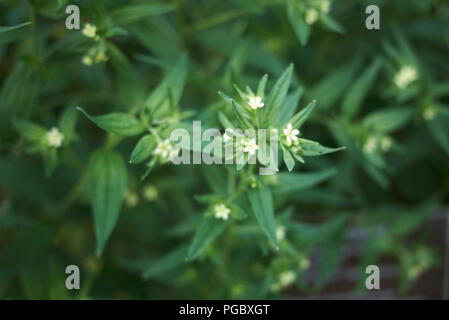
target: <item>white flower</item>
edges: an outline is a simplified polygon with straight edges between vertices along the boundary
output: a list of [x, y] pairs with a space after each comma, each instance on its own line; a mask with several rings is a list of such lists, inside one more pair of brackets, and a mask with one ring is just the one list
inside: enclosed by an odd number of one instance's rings
[[423, 112], [423, 117], [426, 121], [430, 121], [434, 119], [435, 119], [437, 111], [436, 110], [433, 106], [428, 106], [430, 107], [426, 107]]
[[290, 146], [292, 143], [292, 141], [297, 141], [298, 139], [297, 135], [299, 134], [299, 130], [297, 129], [293, 129], [292, 125], [293, 124], [289, 123], [286, 128], [283, 129], [283, 132], [286, 138], [287, 144]]
[[382, 138], [380, 143], [382, 151], [386, 152], [390, 150], [392, 145], [392, 141], [390, 137], [387, 136]]
[[315, 23], [318, 19], [319, 17], [319, 13], [316, 9], [312, 8], [308, 8], [305, 14], [305, 19], [307, 24], [311, 25]]
[[284, 288], [289, 286], [294, 282], [296, 278], [296, 274], [292, 271], [287, 271], [282, 273], [281, 273], [279, 278], [279, 282], [282, 288], [283, 286]]
[[96, 26], [91, 24], [87, 23], [84, 27], [82, 31], [82, 34], [87, 37], [90, 38], [95, 38], [96, 36]]
[[144, 188], [143, 193], [143, 195], [146, 200], [149, 201], [153, 201], [157, 199], [158, 195], [158, 191], [156, 187], [152, 185], [148, 185]]
[[248, 141], [244, 142], [244, 146], [243, 150], [244, 152], [248, 152], [250, 155], [254, 155], [257, 149], [258, 151], [259, 147], [256, 143], [256, 141], [255, 139], [251, 139]]
[[[226, 142], [232, 139], [232, 135], [233, 131], [232, 129], [226, 129], [224, 134], [223, 135], [223, 141]], [[229, 136], [228, 134], [229, 132]]]
[[229, 216], [231, 210], [228, 208], [223, 204], [219, 204], [214, 207], [215, 216], [218, 220], [219, 219], [227, 220]]
[[137, 194], [129, 190], [127, 190], [125, 194], [125, 202], [127, 206], [132, 208], [136, 206], [138, 204], [139, 200], [139, 198]]
[[250, 96], [249, 99], [248, 105], [253, 109], [262, 108], [264, 105], [263, 101], [262, 103], [262, 98], [257, 96]]
[[400, 71], [395, 75], [394, 80], [394, 82], [398, 88], [403, 89], [407, 87], [407, 86], [418, 78], [418, 74], [416, 69], [412, 66], [405, 66], [400, 69]]
[[379, 141], [378, 140], [376, 137], [368, 137], [363, 146], [363, 149], [365, 153], [371, 153], [375, 152], [378, 146]]
[[309, 268], [310, 266], [310, 260], [306, 258], [302, 258], [299, 263], [299, 266], [301, 270], [305, 270]]
[[278, 226], [276, 229], [276, 236], [279, 241], [283, 240], [285, 237], [285, 232], [286, 234], [285, 227], [283, 226]]
[[46, 137], [47, 144], [52, 147], [59, 148], [62, 144], [63, 138], [64, 140], [64, 135], [60, 132], [58, 128], [54, 127], [49, 131], [47, 132]]
[[89, 55], [85, 55], [82, 59], [82, 63], [87, 66], [92, 66], [94, 62], [93, 58]]
[[163, 159], [168, 159], [170, 155], [171, 156], [173, 149], [173, 148], [168, 139], [165, 140], [161, 142], [159, 142], [154, 152], [156, 155], [160, 155]]

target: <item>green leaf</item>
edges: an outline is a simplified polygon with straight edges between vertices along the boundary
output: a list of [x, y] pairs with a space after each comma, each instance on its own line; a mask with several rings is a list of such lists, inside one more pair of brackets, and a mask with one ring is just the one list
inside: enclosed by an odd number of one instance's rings
[[360, 107], [362, 102], [376, 78], [379, 71], [383, 64], [381, 58], [376, 58], [371, 64], [360, 76], [354, 84], [349, 88], [348, 93], [345, 97], [343, 103], [343, 112], [347, 118], [351, 118], [356, 114]]
[[281, 145], [283, 152], [284, 157], [283, 158], [288, 170], [291, 171], [293, 170], [295, 163], [295, 161], [290, 152], [287, 148], [282, 145]]
[[276, 234], [276, 224], [274, 216], [274, 211], [273, 207], [272, 196], [270, 190], [266, 185], [259, 181], [259, 186], [255, 188], [250, 188], [248, 191], [248, 197], [257, 220], [264, 231], [270, 240], [275, 246], [277, 249], [278, 245]]
[[87, 171], [88, 183], [88, 191], [93, 212], [94, 217], [97, 245], [96, 254], [100, 256], [115, 226], [119, 215], [122, 202], [127, 185], [127, 173], [125, 164], [122, 158], [117, 152], [110, 150], [101, 150], [95, 152], [91, 157], [89, 162]]
[[185, 259], [187, 251], [187, 246], [183, 244], [182, 246], [172, 251], [168, 254], [159, 260], [151, 264], [151, 266], [144, 271], [142, 275], [145, 279], [152, 278], [156, 277], [173, 269], [185, 263]]
[[64, 111], [59, 120], [59, 126], [64, 136], [64, 138], [63, 143], [66, 144], [73, 140], [73, 139], [75, 135], [75, 129], [78, 117], [78, 113], [75, 107], [67, 107]]
[[278, 186], [274, 190], [275, 193], [281, 193], [288, 192], [297, 191], [313, 187], [328, 179], [332, 177], [336, 174], [336, 169], [325, 170], [316, 172], [298, 173], [279, 173], [278, 178]]
[[295, 128], [300, 128], [303, 124], [308, 118], [314, 109], [317, 102], [314, 100], [302, 110], [295, 115], [290, 121], [291, 124], [292, 122], [292, 127]]
[[131, 163], [140, 163], [147, 159], [152, 153], [156, 146], [157, 142], [156, 137], [153, 135], [148, 135], [150, 134], [143, 136], [139, 141], [135, 147], [131, 155], [130, 162]]
[[281, 107], [284, 101], [290, 86], [291, 79], [293, 72], [293, 64], [290, 65], [283, 73], [276, 82], [271, 90], [266, 102], [266, 106], [263, 110], [265, 115], [265, 121], [269, 120], [275, 116], [277, 112]]
[[172, 7], [168, 4], [156, 3], [152, 3], [150, 4], [146, 4], [127, 6], [123, 8], [113, 11], [111, 15], [113, 22], [118, 25], [123, 24], [127, 24], [136, 22], [144, 18], [163, 14], [172, 11]]
[[286, 9], [287, 11], [287, 17], [294, 30], [296, 35], [302, 46], [306, 45], [310, 36], [311, 29], [309, 25], [305, 22], [302, 14], [295, 7], [295, 3], [292, 1], [288, 1]]
[[98, 126], [104, 130], [110, 132], [114, 133], [118, 135], [127, 136], [133, 136], [138, 135], [144, 132], [145, 128], [144, 124], [140, 121], [134, 116], [126, 113], [113, 113], [105, 115], [99, 116], [91, 116], [83, 109], [77, 106], [77, 110], [81, 111], [87, 117]]
[[42, 142], [42, 140], [45, 136], [47, 132], [45, 128], [41, 126], [22, 119], [14, 119], [12, 122], [15, 129], [26, 139], [30, 141], [37, 142]]
[[382, 110], [374, 112], [370, 114], [364, 119], [363, 124], [366, 127], [370, 130], [382, 133], [388, 133], [398, 129], [402, 127], [408, 123], [413, 113], [411, 109], [399, 108], [392, 108], [390, 109]]
[[25, 26], [27, 26], [31, 24], [31, 22], [27, 22], [14, 26], [0, 26], [0, 33], [11, 31], [16, 29], [21, 28]]
[[236, 104], [236, 103], [233, 99], [232, 104], [232, 110], [234, 115], [238, 121], [242, 129], [244, 130], [248, 129], [253, 128], [253, 127], [249, 121], [245, 118], [240, 106]]
[[257, 90], [257, 96], [261, 97], [262, 98], [264, 97], [265, 89], [268, 77], [268, 76], [266, 73], [261, 79], [259, 82]]
[[299, 139], [300, 143], [304, 156], [318, 156], [343, 150], [345, 149], [345, 147], [335, 148], [331, 148], [325, 147], [316, 142], [308, 140], [303, 139]]
[[281, 109], [277, 116], [277, 123], [279, 123], [279, 127], [283, 127], [287, 124], [291, 117], [293, 117], [295, 110], [296, 110], [300, 100], [303, 93], [303, 89], [298, 89], [293, 92], [287, 96]]
[[325, 73], [325, 75], [309, 92], [309, 97], [319, 97], [319, 108], [329, 108], [335, 105], [337, 101], [346, 90], [349, 84], [359, 70], [362, 63], [360, 56], [357, 56], [348, 63], [338, 67], [337, 68]]
[[229, 223], [229, 221], [218, 219], [212, 216], [204, 217], [197, 229], [188, 251], [187, 256], [187, 260], [193, 260], [197, 258], [203, 251], [205, 249], [225, 230]]
[[145, 103], [145, 107], [151, 111], [155, 117], [161, 117], [167, 114], [170, 109], [170, 99], [168, 93], [170, 88], [173, 97], [172, 102], [177, 106], [181, 98], [185, 83], [187, 72], [188, 62], [186, 54], [182, 54], [176, 63], [157, 88], [150, 94]]
[[227, 117], [224, 113], [220, 112], [218, 114], [219, 120], [224, 129], [234, 129], [234, 125], [232, 123]]
[[327, 15], [321, 15], [321, 21], [325, 26], [331, 30], [341, 34], [344, 34], [345, 32], [344, 28], [336, 21], [331, 17]]
[[55, 148], [52, 148], [44, 150], [43, 154], [44, 160], [45, 169], [45, 173], [47, 177], [50, 177], [53, 172], [56, 168], [58, 164], [58, 154], [56, 149]]
[[434, 138], [440, 145], [449, 157], [449, 121], [446, 120], [448, 119], [437, 118], [428, 122], [428, 128], [431, 134]]

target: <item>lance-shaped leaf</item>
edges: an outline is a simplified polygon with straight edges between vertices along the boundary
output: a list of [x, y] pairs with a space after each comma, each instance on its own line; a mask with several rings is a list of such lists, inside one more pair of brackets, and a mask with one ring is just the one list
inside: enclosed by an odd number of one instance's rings
[[321, 145], [317, 142], [312, 141], [304, 139], [299, 139], [301, 148], [302, 148], [302, 154], [305, 156], [318, 156], [343, 150], [345, 149], [345, 147], [335, 148], [329, 148]]
[[308, 118], [312, 112], [315, 107], [316, 103], [316, 102], [314, 99], [311, 103], [302, 110], [295, 115], [290, 121], [291, 124], [292, 122], [292, 127], [295, 128], [300, 128]]
[[118, 218], [127, 183], [127, 173], [125, 164], [122, 158], [117, 152], [108, 150], [101, 150], [96, 152], [92, 155], [88, 165], [87, 173], [88, 177], [88, 189], [91, 205], [93, 210], [97, 243], [96, 254], [100, 256], [114, 228]]
[[265, 117], [264, 121], [268, 122], [272, 121], [277, 112], [281, 107], [284, 101], [290, 86], [291, 79], [293, 71], [293, 64], [289, 64], [291, 65], [287, 68], [279, 78], [274, 85], [269, 94], [266, 101], [266, 107], [263, 109]]
[[64, 138], [63, 143], [66, 144], [73, 140], [75, 136], [75, 129], [78, 117], [78, 113], [75, 107], [67, 107], [61, 116], [59, 120], [59, 126], [64, 136]]
[[244, 130], [249, 129], [254, 127], [251, 124], [245, 117], [242, 110], [241, 111], [241, 106], [237, 105], [237, 104], [233, 99], [232, 104], [232, 110], [234, 115], [238, 121], [242, 129]]
[[283, 152], [283, 156], [284, 162], [286, 165], [288, 170], [291, 171], [293, 170], [295, 163], [295, 161], [293, 157], [290, 152], [285, 146], [281, 145], [282, 150]]
[[13, 119], [12, 123], [15, 129], [26, 139], [30, 141], [36, 142], [40, 142], [44, 137], [47, 131], [44, 127], [41, 126], [22, 119]]
[[5, 32], [11, 31], [17, 29], [31, 24], [31, 22], [28, 22], [14, 26], [0, 26], [0, 33]]
[[326, 180], [330, 178], [336, 174], [336, 170], [332, 169], [317, 172], [297, 173], [279, 173], [278, 180], [278, 186], [274, 190], [275, 193], [281, 193], [286, 192], [297, 191], [313, 187]]
[[248, 197], [257, 220], [264, 231], [270, 240], [277, 248], [278, 244], [276, 234], [276, 225], [274, 215], [274, 211], [273, 207], [272, 196], [270, 190], [266, 185], [259, 181], [258, 187], [249, 189], [248, 192]]
[[172, 251], [167, 255], [163, 257], [157, 261], [153, 263], [144, 271], [142, 275], [145, 279], [152, 278], [159, 276], [185, 263], [185, 259], [187, 250], [187, 245], [183, 245], [179, 247]]
[[287, 13], [287, 17], [290, 23], [294, 30], [296, 35], [302, 46], [305, 46], [310, 36], [311, 29], [304, 19], [303, 15], [295, 8], [295, 4], [293, 0], [288, 0], [286, 8]]
[[[160, 84], [149, 96], [144, 105], [151, 110], [156, 117], [162, 116], [170, 110], [170, 104], [178, 104], [181, 98], [184, 88], [188, 64], [187, 56], [183, 53], [176, 63]], [[171, 97], [168, 95], [170, 91]]]
[[389, 108], [389, 109], [377, 111], [370, 114], [363, 120], [363, 125], [371, 130], [378, 132], [387, 133], [391, 132], [400, 128], [407, 124], [411, 118], [412, 114], [412, 110], [403, 108]]
[[131, 155], [130, 162], [136, 164], [141, 162], [147, 159], [151, 154], [155, 148], [157, 143], [156, 138], [154, 135], [144, 135], [139, 141], [135, 147]]
[[187, 256], [188, 260], [193, 260], [197, 258], [203, 251], [205, 249], [225, 230], [229, 223], [229, 221], [218, 219], [213, 216], [204, 217], [197, 229], [191, 244], [188, 251]]
[[77, 106], [77, 109], [87, 116], [91, 121], [104, 130], [112, 133], [124, 136], [133, 136], [138, 135], [144, 132], [145, 128], [144, 124], [140, 121], [134, 116], [130, 114], [124, 113], [111, 113], [106, 115], [98, 116], [91, 116], [83, 109]]
[[355, 115], [359, 109], [363, 100], [367, 94], [370, 88], [374, 82], [380, 69], [382, 66], [382, 61], [380, 58], [376, 58], [371, 64], [361, 75], [353, 85], [349, 88], [348, 93], [345, 97], [343, 103], [343, 112], [345, 116], [349, 118]]
[[149, 4], [146, 4], [127, 6], [119, 9], [112, 12], [111, 16], [114, 23], [118, 25], [123, 24], [133, 23], [145, 18], [149, 17], [163, 14], [168, 12], [172, 10], [171, 6], [167, 4], [159, 3], [153, 3]]
[[293, 92], [287, 96], [280, 111], [277, 115], [277, 122], [279, 125], [279, 127], [284, 127], [289, 122], [290, 118], [292, 118], [301, 98], [303, 91], [302, 89], [298, 89]]

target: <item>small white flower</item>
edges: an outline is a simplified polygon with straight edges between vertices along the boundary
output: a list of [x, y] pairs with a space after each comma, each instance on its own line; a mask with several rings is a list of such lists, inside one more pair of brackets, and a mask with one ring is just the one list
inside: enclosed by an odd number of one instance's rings
[[418, 78], [418, 74], [416, 69], [412, 66], [403, 66], [396, 74], [394, 78], [394, 82], [398, 88], [403, 89], [405, 89], [407, 86]]
[[87, 37], [90, 38], [95, 38], [96, 36], [96, 26], [88, 23], [86, 23], [82, 31], [82, 34]]
[[298, 139], [297, 135], [299, 134], [299, 130], [297, 129], [293, 129], [292, 125], [293, 124], [289, 123], [286, 128], [283, 129], [283, 132], [286, 138], [287, 144], [290, 146], [292, 143], [292, 141], [297, 141]]
[[292, 271], [288, 271], [281, 273], [279, 279], [280, 286], [284, 288], [289, 286], [294, 282], [296, 278], [296, 274]]
[[54, 127], [49, 131], [47, 132], [46, 137], [47, 144], [52, 147], [59, 148], [62, 144], [63, 138], [64, 140], [64, 135], [60, 132], [58, 128]]
[[248, 104], [252, 109], [256, 110], [254, 109], [262, 108], [264, 105], [263, 101], [262, 103], [262, 98], [257, 96], [251, 96], [250, 95]]
[[92, 66], [94, 62], [93, 58], [89, 55], [85, 55], [82, 59], [82, 63], [87, 66]]
[[380, 145], [383, 152], [386, 152], [390, 150], [392, 146], [392, 141], [390, 137], [386, 136], [381, 139]]
[[430, 106], [428, 107], [426, 107], [423, 112], [423, 117], [426, 121], [430, 121], [434, 119], [435, 119], [437, 112], [435, 108], [436, 107]]
[[305, 14], [305, 20], [307, 24], [311, 25], [315, 23], [318, 19], [319, 17], [319, 13], [316, 9], [312, 8], [308, 8]]
[[165, 140], [161, 142], [159, 142], [154, 152], [156, 155], [160, 155], [163, 159], [168, 159], [171, 154], [173, 150], [173, 148], [168, 139]]
[[228, 208], [223, 204], [219, 204], [214, 207], [215, 216], [218, 220], [219, 219], [227, 220], [229, 216], [231, 210]]
[[285, 235], [286, 231], [284, 226], [278, 226], [276, 229], [276, 236], [279, 241], [282, 241], [285, 237]]
[[244, 146], [243, 150], [244, 152], [248, 152], [250, 155], [254, 155], [257, 149], [258, 151], [259, 147], [256, 143], [256, 141], [255, 139], [251, 139], [248, 141], [244, 142]]
[[158, 196], [158, 191], [156, 187], [152, 185], [148, 185], [144, 188], [143, 192], [143, 196], [146, 200], [151, 202], [152, 201], [156, 200]]
[[379, 141], [378, 140], [376, 137], [368, 137], [363, 146], [363, 149], [365, 153], [372, 153], [376, 151], [378, 146]]
[[233, 131], [232, 129], [226, 129], [224, 134], [223, 135], [223, 141], [226, 142], [232, 139], [232, 135]]

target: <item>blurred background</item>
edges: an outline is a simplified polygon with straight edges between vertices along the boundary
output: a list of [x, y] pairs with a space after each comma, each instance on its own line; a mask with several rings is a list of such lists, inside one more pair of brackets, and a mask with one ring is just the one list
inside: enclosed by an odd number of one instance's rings
[[[0, 295], [2, 299], [247, 299], [251, 298], [330, 299], [438, 299], [449, 298], [449, 208], [449, 2], [445, 0], [376, 1], [272, 0], [73, 1], [63, 0], [2, 0], [0, 6]], [[219, 127], [218, 111], [230, 111], [216, 92], [232, 93], [233, 83], [254, 88], [265, 73], [270, 77], [269, 87], [291, 62], [295, 67], [290, 94], [300, 94], [300, 109], [316, 98], [318, 107], [303, 129], [305, 137], [333, 147], [345, 146], [347, 150], [317, 158], [309, 158], [291, 174], [284, 167], [277, 176], [265, 178], [274, 196], [276, 218], [279, 224], [278, 237], [283, 239], [279, 251], [272, 249], [252, 216], [220, 236], [194, 261], [185, 261], [186, 251], [205, 208], [193, 197], [227, 185], [226, 168], [219, 166], [157, 166], [143, 182], [144, 166], [128, 164], [129, 156], [138, 140], [134, 137], [119, 142], [73, 110], [80, 105], [94, 115], [131, 111], [141, 106], [184, 52], [188, 57], [188, 69], [180, 109], [192, 111], [191, 120], [201, 120], [210, 127]], [[87, 166], [93, 151], [111, 143], [126, 162], [127, 189], [117, 222], [101, 257], [96, 255], [95, 228], [86, 182]], [[32, 138], [56, 126], [62, 127], [67, 143], [57, 150], [42, 149]], [[65, 267], [72, 264], [81, 267], [81, 290], [71, 291], [65, 289]], [[67, 30], [65, 8], [72, 3], [80, 7], [81, 30]], [[373, 264], [380, 267], [380, 290], [365, 290], [366, 266]], [[366, 30], [366, 5], [375, 3], [380, 9], [380, 30]], [[95, 26], [96, 31], [86, 30], [86, 25]]]

